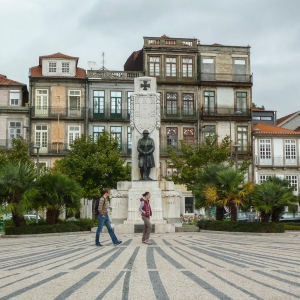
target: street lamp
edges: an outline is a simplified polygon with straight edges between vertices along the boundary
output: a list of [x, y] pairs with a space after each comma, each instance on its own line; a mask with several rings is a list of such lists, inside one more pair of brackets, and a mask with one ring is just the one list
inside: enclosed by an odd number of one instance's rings
[[[36, 163], [37, 171], [37, 179], [39, 176], [39, 154], [40, 146], [38, 145], [32, 147], [37, 150], [37, 165]], [[38, 210], [36, 210], [36, 223], [38, 223]]]
[[236, 144], [235, 146], [234, 144], [235, 152], [235, 166], [237, 172], [238, 169], [238, 149], [241, 145], [240, 144]]
[[[231, 117], [232, 117], [230, 113], [230, 159], [232, 156], [232, 145], [231, 147], [232, 143], [232, 139], [231, 124]], [[242, 114], [242, 112], [238, 110], [238, 111], [235, 112], [234, 115], [237, 116]]]

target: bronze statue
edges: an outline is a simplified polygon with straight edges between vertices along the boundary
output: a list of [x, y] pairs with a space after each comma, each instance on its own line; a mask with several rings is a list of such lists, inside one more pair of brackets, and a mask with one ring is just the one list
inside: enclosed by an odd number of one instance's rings
[[151, 168], [155, 167], [155, 163], [153, 153], [155, 149], [155, 145], [153, 139], [149, 137], [149, 131], [144, 129], [143, 134], [143, 138], [139, 139], [137, 149], [139, 153], [138, 157], [139, 161], [139, 165], [141, 177], [140, 180], [146, 180], [144, 181], [152, 180], [154, 180], [149, 177], [151, 169]]

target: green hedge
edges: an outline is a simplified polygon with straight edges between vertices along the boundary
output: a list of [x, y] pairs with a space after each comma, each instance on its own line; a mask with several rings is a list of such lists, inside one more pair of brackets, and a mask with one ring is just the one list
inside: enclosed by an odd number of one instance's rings
[[223, 221], [201, 220], [197, 221], [197, 225], [200, 229], [216, 231], [240, 232], [245, 232], [268, 233], [283, 233], [285, 228], [284, 229], [284, 224], [280, 223], [276, 223], [270, 222], [271, 223], [251, 222], [243, 222]]
[[94, 224], [93, 220], [89, 219], [79, 219], [76, 221], [66, 221], [57, 224], [51, 225], [46, 224], [43, 222], [37, 223], [39, 224], [32, 223], [25, 226], [19, 227], [10, 226], [6, 223], [4, 229], [6, 235], [15, 235], [32, 234], [55, 233], [69, 232], [86, 231], [90, 231]]
[[285, 230], [299, 230], [300, 232], [300, 223], [284, 223], [284, 226]]

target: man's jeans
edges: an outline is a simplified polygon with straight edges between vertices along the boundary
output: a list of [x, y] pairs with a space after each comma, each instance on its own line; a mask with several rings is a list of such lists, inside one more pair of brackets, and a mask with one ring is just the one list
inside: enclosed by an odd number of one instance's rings
[[96, 234], [96, 238], [95, 243], [98, 244], [100, 243], [100, 234], [102, 231], [103, 225], [105, 224], [112, 240], [113, 244], [117, 244], [118, 243], [118, 239], [117, 238], [112, 230], [112, 229], [108, 215], [103, 216], [99, 214], [98, 217], [98, 228]]

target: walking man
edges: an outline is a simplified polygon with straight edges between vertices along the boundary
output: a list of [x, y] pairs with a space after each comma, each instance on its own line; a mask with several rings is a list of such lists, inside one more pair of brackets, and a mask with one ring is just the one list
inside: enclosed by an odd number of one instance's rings
[[96, 234], [96, 238], [95, 242], [96, 246], [103, 246], [100, 242], [100, 234], [102, 231], [103, 225], [105, 224], [107, 228], [109, 234], [114, 245], [116, 246], [122, 243], [122, 241], [117, 239], [117, 238], [112, 229], [108, 214], [108, 198], [111, 192], [110, 189], [106, 188], [103, 191], [103, 195], [100, 199], [99, 201], [98, 212], [99, 212], [98, 217], [98, 226]]

